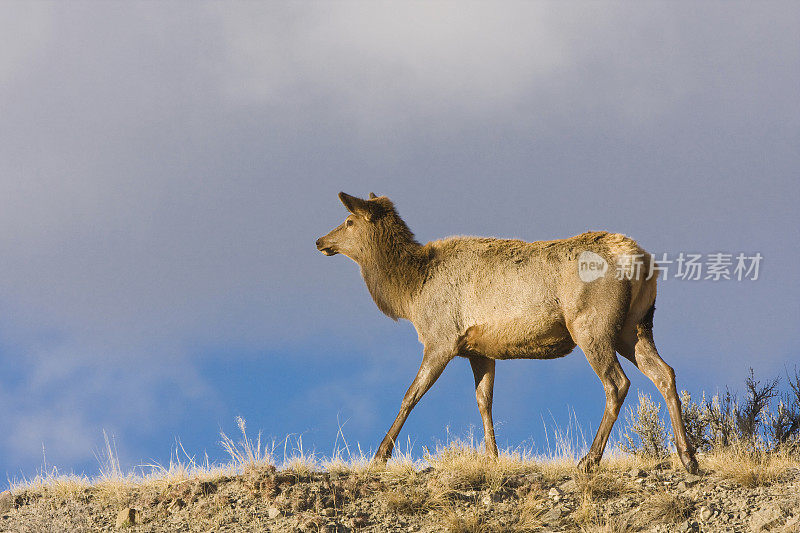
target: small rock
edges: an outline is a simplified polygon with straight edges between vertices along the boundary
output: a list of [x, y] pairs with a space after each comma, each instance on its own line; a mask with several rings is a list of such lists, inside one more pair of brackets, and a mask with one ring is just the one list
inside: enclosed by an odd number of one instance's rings
[[270, 507], [268, 510], [268, 516], [271, 520], [276, 518], [281, 514], [279, 509], [275, 507]]
[[487, 494], [486, 495], [485, 494], [481, 500], [482, 504], [488, 507], [492, 505], [492, 499], [491, 495]]
[[705, 521], [709, 520], [713, 515], [713, 512], [709, 507], [705, 506], [701, 506], [699, 513], [701, 519]]
[[558, 521], [562, 517], [564, 513], [564, 508], [560, 505], [556, 505], [543, 515], [542, 518], [544, 522], [551, 522]]
[[557, 502], [562, 498], [563, 494], [563, 493], [560, 489], [556, 487], [552, 487], [548, 492], [548, 496], [553, 500]]
[[688, 487], [692, 487], [698, 483], [702, 479], [701, 477], [696, 475], [689, 474], [684, 478], [683, 483]]
[[577, 484], [574, 479], [569, 479], [560, 485], [558, 488], [564, 492], [575, 492], [577, 489]]
[[628, 475], [633, 478], [642, 478], [647, 477], [647, 472], [643, 470], [638, 468], [634, 468], [634, 469], [629, 470]]
[[14, 506], [14, 499], [10, 491], [5, 491], [0, 494], [0, 512], [5, 512], [11, 510]]
[[140, 515], [139, 511], [133, 508], [123, 508], [118, 514], [116, 518], [116, 528], [119, 529], [136, 525], [139, 521]]
[[772, 508], [764, 509], [753, 514], [751, 518], [751, 526], [753, 531], [765, 531], [770, 530], [782, 524], [786, 516], [785, 510], [780, 507], [774, 507]]
[[331, 517], [335, 516], [336, 512], [335, 508], [329, 507], [323, 510], [322, 514], [327, 517]]

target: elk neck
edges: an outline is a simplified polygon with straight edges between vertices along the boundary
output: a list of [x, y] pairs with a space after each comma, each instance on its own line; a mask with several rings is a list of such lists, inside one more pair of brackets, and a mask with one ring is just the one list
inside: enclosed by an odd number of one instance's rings
[[360, 263], [362, 276], [373, 299], [380, 310], [385, 314], [395, 320], [399, 318], [410, 319], [412, 305], [426, 278], [430, 260], [430, 251], [418, 243], [405, 223], [397, 215], [391, 215], [377, 227], [375, 246], [370, 247]]

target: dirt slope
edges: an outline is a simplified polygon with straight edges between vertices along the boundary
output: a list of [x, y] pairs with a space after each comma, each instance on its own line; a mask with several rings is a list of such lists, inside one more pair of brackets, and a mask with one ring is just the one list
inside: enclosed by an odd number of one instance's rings
[[140, 483], [102, 483], [81, 487], [55, 484], [0, 494], [0, 530], [5, 531], [233, 531], [581, 531], [800, 531], [800, 469], [787, 469], [778, 480], [761, 487], [755, 479], [742, 484], [711, 471], [695, 477], [671, 467], [626, 470], [604, 469], [588, 479], [564, 468], [561, 472], [524, 468], [513, 474], [493, 478], [489, 469], [465, 471], [429, 469], [374, 472], [367, 471], [309, 472], [279, 471], [263, 465], [237, 476]]

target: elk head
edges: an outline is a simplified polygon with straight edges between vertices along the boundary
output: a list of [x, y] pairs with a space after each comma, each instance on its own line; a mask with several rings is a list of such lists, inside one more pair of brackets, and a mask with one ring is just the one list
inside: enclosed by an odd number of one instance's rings
[[356, 261], [365, 256], [373, 241], [376, 230], [374, 223], [386, 210], [391, 204], [387, 197], [378, 197], [372, 192], [367, 200], [339, 192], [339, 198], [350, 213], [346, 218], [344, 222], [316, 241], [317, 248], [324, 254], [330, 256], [340, 253]]

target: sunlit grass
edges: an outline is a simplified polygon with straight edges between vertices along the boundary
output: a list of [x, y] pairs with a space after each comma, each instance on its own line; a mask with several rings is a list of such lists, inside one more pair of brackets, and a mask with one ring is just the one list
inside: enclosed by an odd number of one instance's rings
[[772, 451], [754, 450], [745, 446], [736, 444], [728, 448], [717, 451], [701, 458], [700, 464], [702, 468], [710, 469], [723, 477], [731, 480], [744, 487], [767, 486], [779, 480], [787, 474], [790, 469], [800, 469], [800, 454], [791, 454], [785, 451]]
[[[532, 446], [501, 449], [497, 459], [485, 454], [483, 441], [476, 439], [472, 431], [462, 436], [448, 436], [448, 440], [437, 444], [433, 450], [425, 448], [417, 450], [410, 439], [395, 449], [392, 459], [385, 465], [372, 463], [372, 454], [363, 450], [360, 445], [347, 443], [341, 426], [331, 456], [323, 456], [305, 447], [301, 436], [289, 435], [281, 442], [263, 443], [259, 432], [253, 439], [248, 435], [245, 420], [236, 418], [240, 435], [235, 439], [220, 431], [220, 445], [229, 457], [225, 462], [211, 462], [206, 454], [200, 460], [186, 451], [180, 441], [176, 442], [168, 464], [145, 464], [126, 472], [121, 467], [114, 438], [104, 433], [104, 448], [95, 454], [99, 464], [99, 472], [95, 477], [65, 473], [45, 464], [34, 476], [8, 479], [11, 492], [33, 491], [67, 497], [92, 487], [110, 500], [123, 500], [129, 487], [144, 486], [164, 487], [191, 480], [205, 481], [270, 469], [289, 472], [298, 476], [309, 476], [318, 473], [375, 476], [388, 483], [411, 483], [426, 469], [432, 471], [432, 490], [442, 493], [434, 499], [440, 506], [449, 492], [471, 490], [497, 492], [514, 476], [539, 475], [543, 481], [552, 483], [568, 477], [575, 478], [583, 492], [590, 495], [615, 494], [628, 490], [611, 482], [622, 473], [634, 468], [649, 470], [666, 467], [679, 471], [683, 468], [674, 452], [665, 462], [647, 457], [623, 453], [611, 443], [594, 476], [584, 480], [575, 467], [588, 448], [584, 433], [571, 415], [568, 424], [563, 428], [554, 423], [545, 429], [544, 451], [536, 451]], [[799, 456], [783, 452], [754, 452], [745, 448], [733, 446], [725, 449], [699, 455], [702, 470], [714, 472], [745, 487], [768, 485], [780, 479], [791, 468], [800, 468]], [[414, 495], [408, 495], [410, 508], [421, 508]], [[393, 506], [407, 505], [401, 497]], [[428, 501], [426, 508], [434, 506]]]

